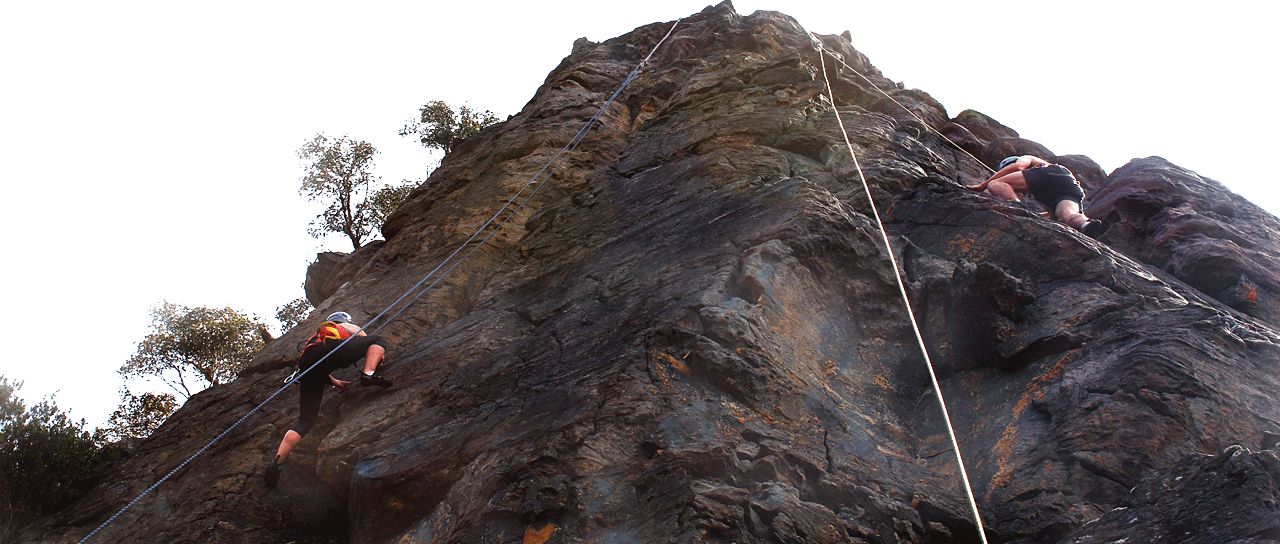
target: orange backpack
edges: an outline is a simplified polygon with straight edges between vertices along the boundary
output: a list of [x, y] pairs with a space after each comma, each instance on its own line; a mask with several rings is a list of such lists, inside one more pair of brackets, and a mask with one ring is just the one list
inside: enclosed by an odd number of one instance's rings
[[319, 325], [315, 334], [310, 337], [303, 349], [304, 352], [312, 346], [322, 344], [328, 339], [344, 340], [351, 337], [351, 332], [338, 323], [331, 321], [325, 321]]

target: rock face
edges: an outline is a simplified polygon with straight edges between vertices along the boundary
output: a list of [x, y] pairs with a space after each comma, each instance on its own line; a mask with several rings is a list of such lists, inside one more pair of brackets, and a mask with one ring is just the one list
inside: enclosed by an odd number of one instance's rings
[[[286, 391], [94, 537], [98, 542], [518, 542], [929, 543], [978, 541], [950, 442], [876, 222], [836, 120], [839, 110], [897, 256], [952, 419], [991, 542], [1274, 542], [1280, 527], [1274, 451], [1241, 449], [1280, 425], [1280, 336], [1276, 330], [1277, 220], [1204, 179], [1157, 159], [1138, 160], [1108, 176], [1085, 156], [1063, 156], [1093, 195], [1085, 211], [1114, 225], [1098, 242], [1022, 208], [959, 186], [980, 181], [1006, 153], [1050, 151], [976, 111], [952, 118], [926, 92], [900, 89], [850, 46], [850, 35], [822, 37], [835, 103], [825, 98], [820, 55], [797, 22], [773, 11], [741, 16], [726, 2], [685, 19], [528, 205], [503, 213], [510, 222], [420, 299], [369, 325], [390, 339], [387, 390], [328, 391], [319, 423], [290, 458], [279, 489], [265, 489], [260, 474], [297, 414], [296, 392]], [[24, 542], [76, 542], [277, 390], [293, 369], [297, 345], [327, 312], [341, 308], [364, 324], [424, 278], [548, 163], [672, 26], [668, 21], [599, 44], [580, 39], [521, 113], [463, 142], [384, 226], [385, 244], [330, 265], [338, 276], [316, 278], [317, 316], [271, 344], [237, 380], [194, 396], [89, 496], [27, 530]], [[1189, 541], [1186, 529], [1213, 536]]]

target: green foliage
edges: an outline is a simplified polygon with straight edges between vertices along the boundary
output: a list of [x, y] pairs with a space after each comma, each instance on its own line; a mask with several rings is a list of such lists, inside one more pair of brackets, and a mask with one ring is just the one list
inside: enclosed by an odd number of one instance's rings
[[109, 417], [106, 429], [99, 429], [102, 433], [98, 440], [115, 441], [131, 438], [145, 438], [161, 425], [179, 406], [175, 396], [168, 393], [159, 394], [150, 392], [143, 393], [140, 397], [125, 389], [122, 392], [122, 401], [120, 407]]
[[384, 186], [369, 197], [370, 218], [373, 223], [380, 225], [384, 224], [389, 216], [407, 199], [409, 195], [420, 183], [406, 179], [403, 184], [394, 186]]
[[78, 494], [77, 484], [102, 464], [122, 456], [124, 452], [114, 447], [101, 447], [84, 428], [85, 421], [73, 422], [68, 415], [59, 410], [51, 398], [28, 408], [15, 394], [22, 384], [0, 376], [0, 535], [12, 537], [19, 527], [36, 516], [49, 513], [66, 504]]
[[118, 371], [126, 378], [153, 376], [160, 379], [186, 398], [193, 394], [192, 388], [204, 382], [198, 389], [230, 381], [264, 345], [258, 331], [262, 325], [255, 316], [243, 314], [229, 307], [220, 309], [201, 307], [192, 308], [166, 302], [152, 309], [152, 331], [138, 345], [137, 351]]
[[372, 235], [374, 227], [379, 227], [401, 202], [377, 197], [388, 189], [375, 190], [380, 178], [373, 174], [373, 158], [378, 152], [370, 143], [351, 139], [345, 136], [333, 140], [318, 133], [314, 139], [304, 144], [297, 152], [299, 158], [307, 162], [300, 192], [310, 200], [328, 204], [327, 208], [313, 221], [308, 231], [313, 237], [320, 238], [330, 233], [342, 234], [348, 237], [356, 250]]
[[300, 297], [276, 309], [276, 318], [280, 322], [282, 334], [287, 332], [295, 326], [305, 320], [312, 307], [309, 301], [304, 297]]
[[437, 100], [429, 102], [420, 108], [418, 118], [409, 120], [399, 132], [401, 136], [417, 135], [422, 145], [428, 149], [438, 149], [447, 154], [460, 142], [499, 120], [493, 112], [486, 110], [482, 112], [465, 106], [459, 107], [456, 112], [445, 102]]

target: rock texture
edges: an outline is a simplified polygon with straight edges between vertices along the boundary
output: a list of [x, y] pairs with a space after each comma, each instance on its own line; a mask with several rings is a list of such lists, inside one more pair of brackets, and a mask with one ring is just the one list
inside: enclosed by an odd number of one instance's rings
[[[1155, 158], [1137, 161], [1108, 175], [1084, 155], [1061, 156], [1093, 194], [1085, 209], [1114, 225], [1098, 242], [1022, 208], [960, 187], [986, 178], [988, 167], [1013, 152], [1056, 155], [977, 111], [951, 116], [925, 92], [900, 88], [851, 47], [852, 35], [822, 36], [835, 103], [825, 97], [819, 54], [796, 21], [773, 11], [740, 16], [727, 1], [687, 18], [527, 206], [508, 212], [511, 222], [386, 327], [392, 389], [328, 392], [320, 422], [289, 460], [279, 490], [266, 490], [259, 475], [298, 410], [289, 390], [94, 537], [99, 542], [519, 542], [930, 543], [979, 541], [935, 396], [902, 303], [888, 251], [899, 258], [992, 542], [1272, 542], [1280, 539], [1274, 451], [1241, 449], [1280, 426], [1280, 336], [1276, 330], [1276, 220], [1212, 182]], [[342, 308], [363, 324], [430, 273], [564, 146], [672, 26], [666, 21], [599, 44], [580, 39], [522, 112], [461, 143], [384, 226], [385, 242], [315, 270], [314, 317], [267, 347], [235, 382], [200, 392], [83, 500], [30, 528], [24, 542], [75, 542], [277, 390], [292, 370], [297, 345], [326, 313]], [[839, 111], [893, 244], [886, 250], [835, 116]]]

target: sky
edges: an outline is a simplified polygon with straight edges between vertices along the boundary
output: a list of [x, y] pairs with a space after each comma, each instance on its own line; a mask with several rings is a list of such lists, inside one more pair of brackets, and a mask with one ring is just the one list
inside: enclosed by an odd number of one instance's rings
[[[422, 180], [438, 157], [396, 133], [421, 105], [433, 99], [493, 111], [502, 119], [519, 111], [580, 36], [600, 42], [650, 23], [672, 21], [705, 9], [706, 1], [649, 0], [633, 3], [568, 0], [548, 3], [390, 2], [182, 2], [96, 1], [24, 2], [0, 2], [0, 181], [9, 237], [0, 273], [0, 303], [13, 334], [0, 374], [25, 383], [17, 394], [31, 404], [48, 397], [91, 428], [105, 424], [125, 383], [117, 372], [150, 329], [150, 308], [166, 301], [189, 306], [229, 307], [254, 314], [274, 327], [276, 308], [301, 296], [306, 267], [320, 250], [350, 251], [345, 238], [313, 239], [305, 231], [322, 206], [298, 195], [303, 166], [295, 151], [317, 133], [367, 140], [379, 149], [376, 172], [385, 181]], [[981, 111], [1058, 154], [1088, 154], [1109, 173], [1131, 159], [1157, 155], [1223, 183], [1273, 213], [1280, 213], [1276, 173], [1253, 165], [1276, 150], [1280, 114], [1272, 104], [1280, 45], [1271, 26], [1280, 9], [1262, 1], [1174, 2], [1163, 1], [993, 2], [916, 1], [735, 1], [739, 14], [771, 9], [793, 16], [808, 30], [824, 34], [852, 33], [852, 44], [889, 78], [926, 91], [955, 115], [966, 109]], [[132, 383], [133, 391], [164, 390], [159, 384]]]

